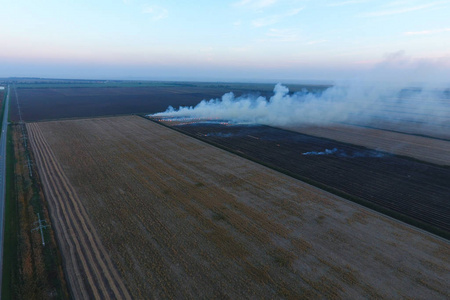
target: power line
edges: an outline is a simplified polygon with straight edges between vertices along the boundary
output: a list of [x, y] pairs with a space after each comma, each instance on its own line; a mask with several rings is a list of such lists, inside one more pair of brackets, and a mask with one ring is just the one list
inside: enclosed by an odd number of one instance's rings
[[44, 225], [41, 223], [46, 222], [45, 220], [41, 220], [40, 217], [39, 213], [37, 213], [38, 217], [38, 221], [34, 222], [34, 224], [39, 223], [39, 226], [31, 230], [32, 231], [38, 230], [38, 229], [40, 230], [42, 242], [43, 246], [45, 246], [44, 236], [43, 235], [43, 230], [41, 229], [49, 227], [49, 225]]

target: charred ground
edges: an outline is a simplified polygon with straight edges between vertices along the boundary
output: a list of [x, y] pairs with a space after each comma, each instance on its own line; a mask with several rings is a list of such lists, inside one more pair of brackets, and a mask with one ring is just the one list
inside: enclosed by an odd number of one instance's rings
[[[447, 236], [450, 230], [450, 206], [446, 201], [450, 192], [447, 186], [450, 181], [450, 168], [402, 157], [332, 140], [264, 126], [240, 126], [196, 125], [194, 126], [177, 126], [177, 129], [266, 165], [368, 206], [426, 229]], [[22, 118], [25, 122], [66, 118], [93, 117], [123, 114], [145, 114], [163, 111], [170, 105], [174, 107], [196, 105], [203, 99], [219, 98], [225, 93], [232, 91], [238, 96], [245, 94], [271, 95], [273, 86], [269, 84], [144, 82], [118, 82], [85, 81], [66, 82], [27, 81], [15, 83], [11, 100], [11, 120], [19, 121], [18, 107], [14, 102], [20, 103]], [[326, 86], [289, 85], [291, 93], [306, 89], [313, 91], [325, 90]], [[327, 150], [331, 152], [326, 155], [305, 155], [309, 152], [323, 152]], [[386, 129], [380, 129], [380, 133], [393, 131], [390, 127]]]
[[[15, 88], [11, 100], [16, 103], [16, 97], [19, 97], [23, 120], [27, 122], [43, 120], [67, 118], [92, 117], [111, 115], [142, 114], [154, 113], [166, 110], [169, 105], [174, 107], [185, 106], [194, 106], [204, 99], [220, 98], [224, 94], [232, 91], [238, 96], [244, 94], [256, 94], [266, 96], [271, 95], [273, 86], [268, 84], [207, 83], [179, 83], [157, 82], [108, 82], [104, 83], [96, 82], [30, 82], [14, 84]], [[321, 90], [327, 86], [289, 85], [293, 93], [302, 89]], [[17, 105], [11, 105], [10, 117], [12, 121], [19, 121]]]
[[[231, 296], [254, 295], [293, 298], [321, 296], [328, 298], [361, 295], [374, 298], [419, 295], [437, 298], [449, 297], [444, 278], [448, 273], [448, 242], [434, 237], [354, 205], [326, 192], [205, 144], [136, 116], [28, 123], [27, 128], [33, 132], [34, 150], [42, 159], [39, 170], [48, 176], [47, 193], [63, 188], [54, 204], [70, 207], [66, 213], [55, 207], [51, 217], [83, 229], [81, 220], [94, 221], [93, 226], [80, 234], [67, 234], [68, 238], [86, 247], [71, 252], [62, 246], [63, 256], [87, 268], [80, 278], [90, 280], [90, 288], [77, 288], [72, 277], [66, 277], [73, 293], [109, 295], [118, 284], [107, 279], [101, 261], [109, 257], [97, 251], [93, 243], [105, 246], [125, 285], [118, 293], [125, 298], [128, 289], [137, 299], [143, 295], [168, 296], [186, 295]], [[442, 200], [448, 193], [449, 169], [331, 140], [263, 126], [202, 126], [184, 126], [184, 132], [220, 147], [340, 195], [395, 213], [422, 212], [407, 218], [448, 233], [448, 206]], [[227, 92], [248, 93], [257, 90], [270, 94], [272, 86], [211, 84], [164, 84], [148, 83], [142, 88], [130, 83], [81, 82], [52, 84], [52, 83], [17, 84], [11, 95], [12, 120], [18, 120], [19, 102], [24, 121], [98, 116], [115, 114], [150, 113], [165, 110], [168, 105], [196, 105], [201, 99], [216, 98]], [[70, 197], [79, 193], [88, 213], [71, 207], [80, 204]], [[99, 233], [89, 243], [84, 236]], [[372, 198], [383, 199], [381, 204]]]
[[447, 236], [450, 231], [450, 205], [448, 201], [450, 176], [450, 168], [427, 163], [409, 158], [378, 151], [329, 139], [320, 138], [267, 126], [244, 126], [240, 125], [195, 123], [175, 126], [178, 130], [246, 157], [338, 194], [425, 229]]

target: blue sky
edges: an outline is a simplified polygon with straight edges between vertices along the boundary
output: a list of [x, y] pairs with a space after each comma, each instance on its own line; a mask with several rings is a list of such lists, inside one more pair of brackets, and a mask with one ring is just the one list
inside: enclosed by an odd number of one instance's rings
[[332, 1], [316, 0], [238, 0], [232, 1], [66, 0], [0, 0], [0, 40], [0, 77], [19, 76], [86, 78], [213, 80], [233, 81], [238, 80], [264, 81], [279, 80], [331, 80], [351, 78], [369, 71], [379, 77], [394, 74], [398, 77], [411, 75], [435, 77], [450, 75], [450, 1], [399, 1], [343, 0]]

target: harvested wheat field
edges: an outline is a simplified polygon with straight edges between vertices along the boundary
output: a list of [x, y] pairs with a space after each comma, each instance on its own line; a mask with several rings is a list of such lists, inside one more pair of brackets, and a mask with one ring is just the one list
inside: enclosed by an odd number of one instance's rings
[[305, 134], [332, 139], [343, 142], [354, 144], [395, 154], [412, 157], [417, 159], [436, 164], [450, 166], [450, 140], [445, 139], [422, 136], [415, 134], [402, 133], [385, 130], [361, 127], [350, 125], [336, 124], [336, 126], [322, 127], [291, 127], [287, 129]]
[[333, 298], [342, 299], [368, 297], [445, 299], [450, 297], [450, 246], [448, 242], [385, 217], [284, 175], [139, 117], [138, 116], [45, 122], [27, 124], [29, 132], [63, 254], [69, 283], [77, 299], [87, 295], [98, 298], [108, 297], [159, 298]]

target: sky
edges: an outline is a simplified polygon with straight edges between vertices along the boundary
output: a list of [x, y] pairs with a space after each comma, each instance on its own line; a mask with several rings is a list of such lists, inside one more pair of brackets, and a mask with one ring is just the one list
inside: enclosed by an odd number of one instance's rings
[[391, 80], [401, 78], [416, 80], [441, 80], [450, 78], [450, 1], [419, 1], [335, 0], [233, 0], [229, 1], [119, 0], [0, 0], [0, 76], [96, 79], [134, 79], [173, 80], [290, 82], [316, 80], [340, 80], [367, 76], [375, 80]]

